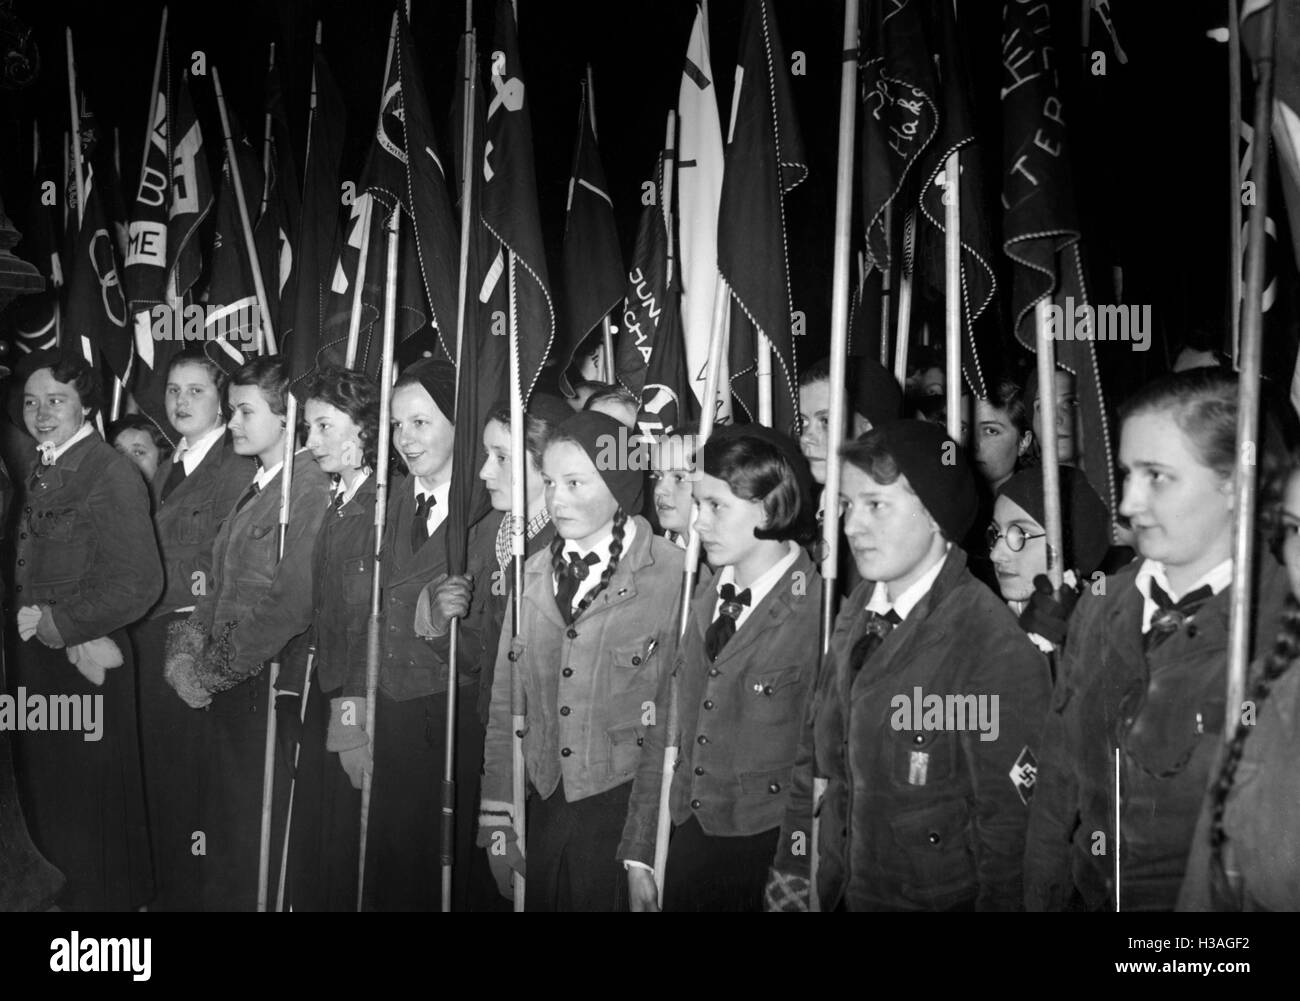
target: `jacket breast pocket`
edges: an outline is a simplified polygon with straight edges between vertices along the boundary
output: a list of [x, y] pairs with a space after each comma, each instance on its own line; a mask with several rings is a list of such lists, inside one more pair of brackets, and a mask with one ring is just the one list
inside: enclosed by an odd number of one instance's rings
[[976, 871], [968, 809], [963, 800], [936, 803], [893, 815], [889, 822], [895, 844], [907, 860], [913, 882], [908, 888], [914, 898], [935, 909], [950, 907], [975, 894]]
[[83, 534], [76, 531], [78, 512], [74, 507], [33, 512], [29, 519], [29, 528], [38, 545], [33, 548], [32, 565], [29, 572], [35, 585], [49, 585], [80, 580], [90, 569], [90, 542]]
[[346, 560], [342, 566], [343, 584], [342, 588], [344, 602], [349, 605], [363, 604], [370, 601], [372, 594], [372, 583], [371, 560], [365, 556]]
[[929, 786], [952, 780], [957, 770], [957, 734], [941, 730], [890, 730], [888, 738], [892, 746], [891, 774], [892, 784], [896, 788]]
[[657, 684], [657, 677], [653, 670], [659, 659], [657, 639], [648, 636], [638, 640], [614, 647], [611, 651], [612, 668], [610, 682], [610, 694], [614, 696], [636, 692], [640, 687], [648, 687], [652, 698]]
[[644, 742], [645, 728], [637, 724], [625, 724], [607, 729], [610, 757], [610, 779], [625, 780], [634, 776], [639, 763]]
[[781, 669], [752, 674], [744, 680], [744, 699], [745, 715], [760, 720], [769, 725], [796, 724], [800, 719], [807, 687], [804, 681], [804, 667], [796, 665]]
[[72, 539], [77, 518], [77, 510], [73, 507], [36, 510], [28, 519], [30, 532], [34, 537], [51, 542], [67, 542]]
[[260, 561], [265, 561], [269, 566], [273, 566], [278, 562], [277, 537], [278, 524], [273, 522], [268, 524], [256, 524], [250, 525], [247, 531], [248, 544], [253, 555]]
[[210, 541], [215, 532], [213, 522], [213, 505], [210, 501], [187, 505], [178, 513], [176, 524], [176, 538], [179, 543], [186, 545], [197, 545]]

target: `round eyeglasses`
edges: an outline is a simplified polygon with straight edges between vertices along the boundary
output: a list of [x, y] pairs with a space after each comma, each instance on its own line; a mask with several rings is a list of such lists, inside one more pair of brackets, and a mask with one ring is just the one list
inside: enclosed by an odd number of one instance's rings
[[1046, 532], [1032, 533], [1027, 531], [1016, 524], [1009, 526], [1005, 532], [1000, 532], [995, 524], [990, 524], [986, 530], [985, 539], [990, 551], [996, 546], [999, 540], [1005, 538], [1007, 546], [1012, 552], [1022, 552], [1026, 542], [1033, 539], [1046, 537]]

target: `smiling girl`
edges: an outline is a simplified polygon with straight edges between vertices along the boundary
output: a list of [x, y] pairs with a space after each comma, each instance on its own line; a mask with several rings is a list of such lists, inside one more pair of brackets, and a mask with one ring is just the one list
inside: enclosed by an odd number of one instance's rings
[[[1074, 612], [1044, 737], [1026, 855], [1026, 900], [1030, 909], [1116, 909], [1112, 854], [1097, 854], [1092, 832], [1114, 830], [1116, 754], [1119, 750], [1121, 809], [1121, 909], [1169, 911], [1174, 907], [1198, 813], [1225, 723], [1224, 678], [1228, 642], [1238, 385], [1234, 379], [1207, 369], [1173, 375], [1146, 386], [1121, 409], [1120, 465], [1125, 477], [1120, 513], [1130, 520], [1141, 561], [1107, 579], [1104, 595], [1084, 594]], [[1280, 568], [1263, 566], [1257, 628], [1276, 635]]]
[[523, 615], [514, 641], [504, 632], [499, 647], [488, 728], [479, 837], [503, 895], [510, 896], [511, 868], [524, 871], [513, 828], [511, 664], [523, 675], [528, 719], [523, 745], [530, 794], [527, 821], [527, 910], [626, 911], [626, 877], [615, 857], [647, 728], [655, 722], [657, 693], [675, 652], [683, 557], [679, 549], [653, 533], [640, 515], [642, 474], [623, 426], [607, 415], [585, 411], [563, 423], [544, 449], [542, 470], [546, 501], [558, 534], [548, 551], [535, 554], [526, 564]]

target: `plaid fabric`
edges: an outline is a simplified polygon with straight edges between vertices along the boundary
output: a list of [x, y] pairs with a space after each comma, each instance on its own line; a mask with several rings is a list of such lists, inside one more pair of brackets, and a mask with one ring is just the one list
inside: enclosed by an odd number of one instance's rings
[[808, 912], [810, 907], [810, 881], [805, 877], [781, 872], [774, 869], [769, 871], [769, 877], [765, 892], [765, 910], [769, 912]]

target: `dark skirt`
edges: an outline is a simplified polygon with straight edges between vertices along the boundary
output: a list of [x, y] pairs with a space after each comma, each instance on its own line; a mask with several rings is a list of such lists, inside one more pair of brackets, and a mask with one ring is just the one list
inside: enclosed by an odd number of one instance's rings
[[[444, 773], [447, 693], [397, 702], [380, 693], [377, 698], [373, 781], [367, 840], [365, 909], [380, 911], [441, 911], [441, 788]], [[467, 911], [474, 879], [481, 869], [470, 865], [474, 855], [481, 852], [474, 843], [479, 805], [479, 792], [485, 732], [476, 712], [477, 684], [462, 684], [458, 690], [455, 777], [456, 783], [452, 910]]]
[[200, 751], [209, 714], [189, 707], [164, 680], [165, 648], [168, 624], [187, 619], [190, 613], [180, 611], [144, 621], [132, 630], [139, 670], [137, 704], [145, 795], [154, 865], [155, 895], [148, 907], [157, 911], [192, 911], [202, 907], [200, 888], [205, 857], [195, 853], [201, 848], [200, 789]]
[[339, 754], [325, 750], [331, 698], [340, 696], [341, 689], [322, 694], [316, 677], [312, 676], [294, 791], [290, 859], [290, 903], [294, 911], [356, 911], [357, 901], [360, 807], [361, 797], [339, 763]]
[[670, 839], [662, 907], [664, 911], [723, 912], [762, 912], [767, 873], [774, 858], [780, 830], [776, 828], [755, 835], [722, 837], [707, 835], [693, 815], [683, 824], [675, 828]]
[[110, 635], [121, 651], [125, 663], [108, 671], [103, 686], [93, 685], [68, 661], [66, 651], [47, 648], [36, 639], [18, 643], [10, 683], [15, 694], [21, 687], [28, 700], [35, 695], [48, 705], [50, 697], [73, 696], [84, 706], [89, 695], [101, 736], [88, 741], [84, 716], [82, 730], [14, 731], [15, 770], [23, 808], [33, 843], [68, 879], [56, 903], [61, 909], [80, 911], [128, 911], [146, 904], [154, 894], [136, 718], [136, 671], [131, 646], [124, 630]]
[[626, 819], [632, 785], [630, 781], [607, 791], [573, 802], [566, 802], [562, 780], [552, 796], [543, 799], [535, 794], [529, 801], [526, 830], [526, 864], [525, 911], [625, 912], [629, 909], [626, 872], [616, 856]]

